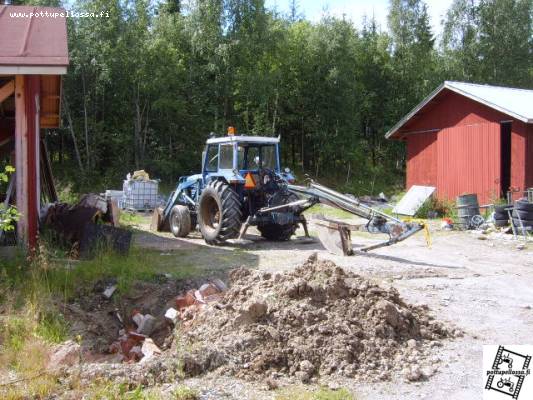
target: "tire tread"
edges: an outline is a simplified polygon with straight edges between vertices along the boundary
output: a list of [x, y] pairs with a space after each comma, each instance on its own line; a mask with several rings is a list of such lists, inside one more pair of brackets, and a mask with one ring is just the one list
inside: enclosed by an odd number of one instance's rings
[[[191, 229], [191, 218], [189, 209], [183, 205], [176, 205], [171, 209], [171, 214], [169, 218], [170, 228], [171, 231], [175, 237], [186, 237], [190, 233]], [[173, 217], [177, 212], [180, 222], [178, 230], [174, 229], [172, 225]]]
[[[220, 199], [222, 218], [221, 217], [220, 227], [215, 238], [209, 238], [204, 235], [204, 239], [208, 244], [215, 245], [219, 245], [230, 239], [237, 237], [239, 233], [242, 224], [241, 220], [242, 216], [240, 200], [236, 192], [225, 182], [218, 180], [208, 184], [204, 192], [209, 188], [212, 188]], [[199, 225], [201, 226], [202, 219], [199, 217]]]

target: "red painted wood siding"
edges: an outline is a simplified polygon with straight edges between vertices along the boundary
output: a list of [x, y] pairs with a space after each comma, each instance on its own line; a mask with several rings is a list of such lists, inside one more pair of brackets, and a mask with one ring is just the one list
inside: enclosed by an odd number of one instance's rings
[[500, 123], [488, 123], [446, 128], [439, 132], [437, 146], [438, 156], [437, 193], [440, 198], [454, 200], [459, 195], [477, 192], [480, 203], [486, 203], [499, 196], [500, 186], [500, 165], [499, 161], [500, 151]]
[[533, 188], [533, 124], [528, 125], [527, 144], [526, 155], [527, 153], [526, 160], [526, 188]]
[[528, 143], [527, 142], [527, 125], [520, 121], [515, 121], [512, 123], [511, 142], [511, 187], [518, 189], [520, 191], [513, 197], [517, 198], [522, 197], [523, 193], [527, 188], [526, 181], [526, 160]]
[[434, 99], [435, 101], [422, 109], [418, 117], [414, 118], [406, 124], [402, 130], [406, 130], [410, 132], [425, 131], [430, 131], [434, 129], [441, 129], [454, 126], [464, 126], [487, 122], [497, 122], [511, 120], [512, 118], [475, 101], [460, 95], [454, 92], [444, 91]]
[[409, 189], [412, 185], [437, 186], [437, 161], [438, 157], [437, 150], [437, 132], [424, 133], [414, 134], [409, 137], [407, 144], [407, 158], [409, 161], [407, 164], [407, 179], [406, 184]]
[[[500, 189], [500, 122], [513, 120], [509, 116], [453, 92], [444, 91], [407, 123], [401, 130], [406, 134], [407, 150], [406, 186], [408, 190], [414, 184], [436, 186], [438, 198], [455, 199], [456, 196], [466, 193], [477, 193], [480, 201], [484, 203], [502, 195]], [[524, 190], [533, 185], [533, 126], [514, 120], [512, 124], [511, 147], [511, 186]]]

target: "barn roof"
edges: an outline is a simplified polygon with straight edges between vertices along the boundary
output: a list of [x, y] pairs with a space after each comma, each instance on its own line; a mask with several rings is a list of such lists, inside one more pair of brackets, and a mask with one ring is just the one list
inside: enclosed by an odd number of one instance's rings
[[449, 90], [471, 99], [519, 120], [526, 123], [533, 123], [533, 90], [494, 86], [452, 81], [445, 81], [393, 127], [385, 134], [386, 138], [390, 138], [414, 116], [440, 93], [444, 90]]
[[0, 6], [0, 74], [65, 74], [68, 63], [68, 55], [65, 10], [59, 8], [27, 6]]

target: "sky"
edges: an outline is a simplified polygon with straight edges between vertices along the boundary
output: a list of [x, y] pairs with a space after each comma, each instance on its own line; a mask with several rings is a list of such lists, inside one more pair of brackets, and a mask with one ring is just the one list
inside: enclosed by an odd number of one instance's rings
[[[362, 20], [365, 15], [371, 17], [373, 14], [383, 30], [387, 29], [387, 17], [389, 4], [389, 0], [297, 0], [299, 11], [307, 19], [316, 22], [320, 20], [326, 10], [333, 16], [349, 18], [358, 26], [360, 25]], [[431, 24], [435, 35], [441, 33], [441, 29], [440, 22], [453, 0], [425, 0], [431, 19]], [[266, 4], [268, 8], [276, 8], [279, 12], [288, 13], [289, 9], [290, 0], [266, 0]]]

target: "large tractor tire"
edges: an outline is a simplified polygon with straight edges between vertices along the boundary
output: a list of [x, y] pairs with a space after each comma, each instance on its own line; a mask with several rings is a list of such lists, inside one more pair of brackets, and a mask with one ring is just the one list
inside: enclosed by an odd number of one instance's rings
[[261, 236], [268, 240], [275, 241], [286, 241], [290, 239], [295, 233], [297, 228], [297, 224], [291, 224], [283, 225], [275, 224], [271, 223], [258, 226]]
[[[282, 225], [273, 223], [268, 223], [257, 226], [257, 228], [261, 234], [261, 236], [268, 240], [275, 241], [286, 241], [290, 239], [295, 233], [298, 225], [297, 223], [291, 223]], [[276, 196], [269, 206], [271, 207], [279, 205], [285, 204], [299, 200], [298, 196], [292, 193], [287, 194], [289, 195], [276, 195]]]
[[170, 229], [174, 236], [179, 237], [186, 237], [190, 233], [191, 229], [191, 217], [189, 209], [183, 205], [176, 205], [172, 208], [169, 219]]
[[519, 209], [514, 209], [512, 213], [512, 217], [517, 219], [519, 218], [525, 220], [533, 220], [533, 211], [527, 211]]
[[530, 203], [526, 200], [528, 199], [522, 199], [515, 202], [515, 204], [514, 209], [517, 210], [528, 212], [532, 212], [533, 214], [533, 203]]
[[242, 224], [241, 217], [242, 219], [241, 203], [237, 194], [228, 184], [222, 181], [216, 181], [208, 184], [200, 196], [199, 205], [198, 222], [199, 228], [204, 239], [208, 244], [217, 245], [221, 244], [229, 239], [236, 238], [239, 234]]

